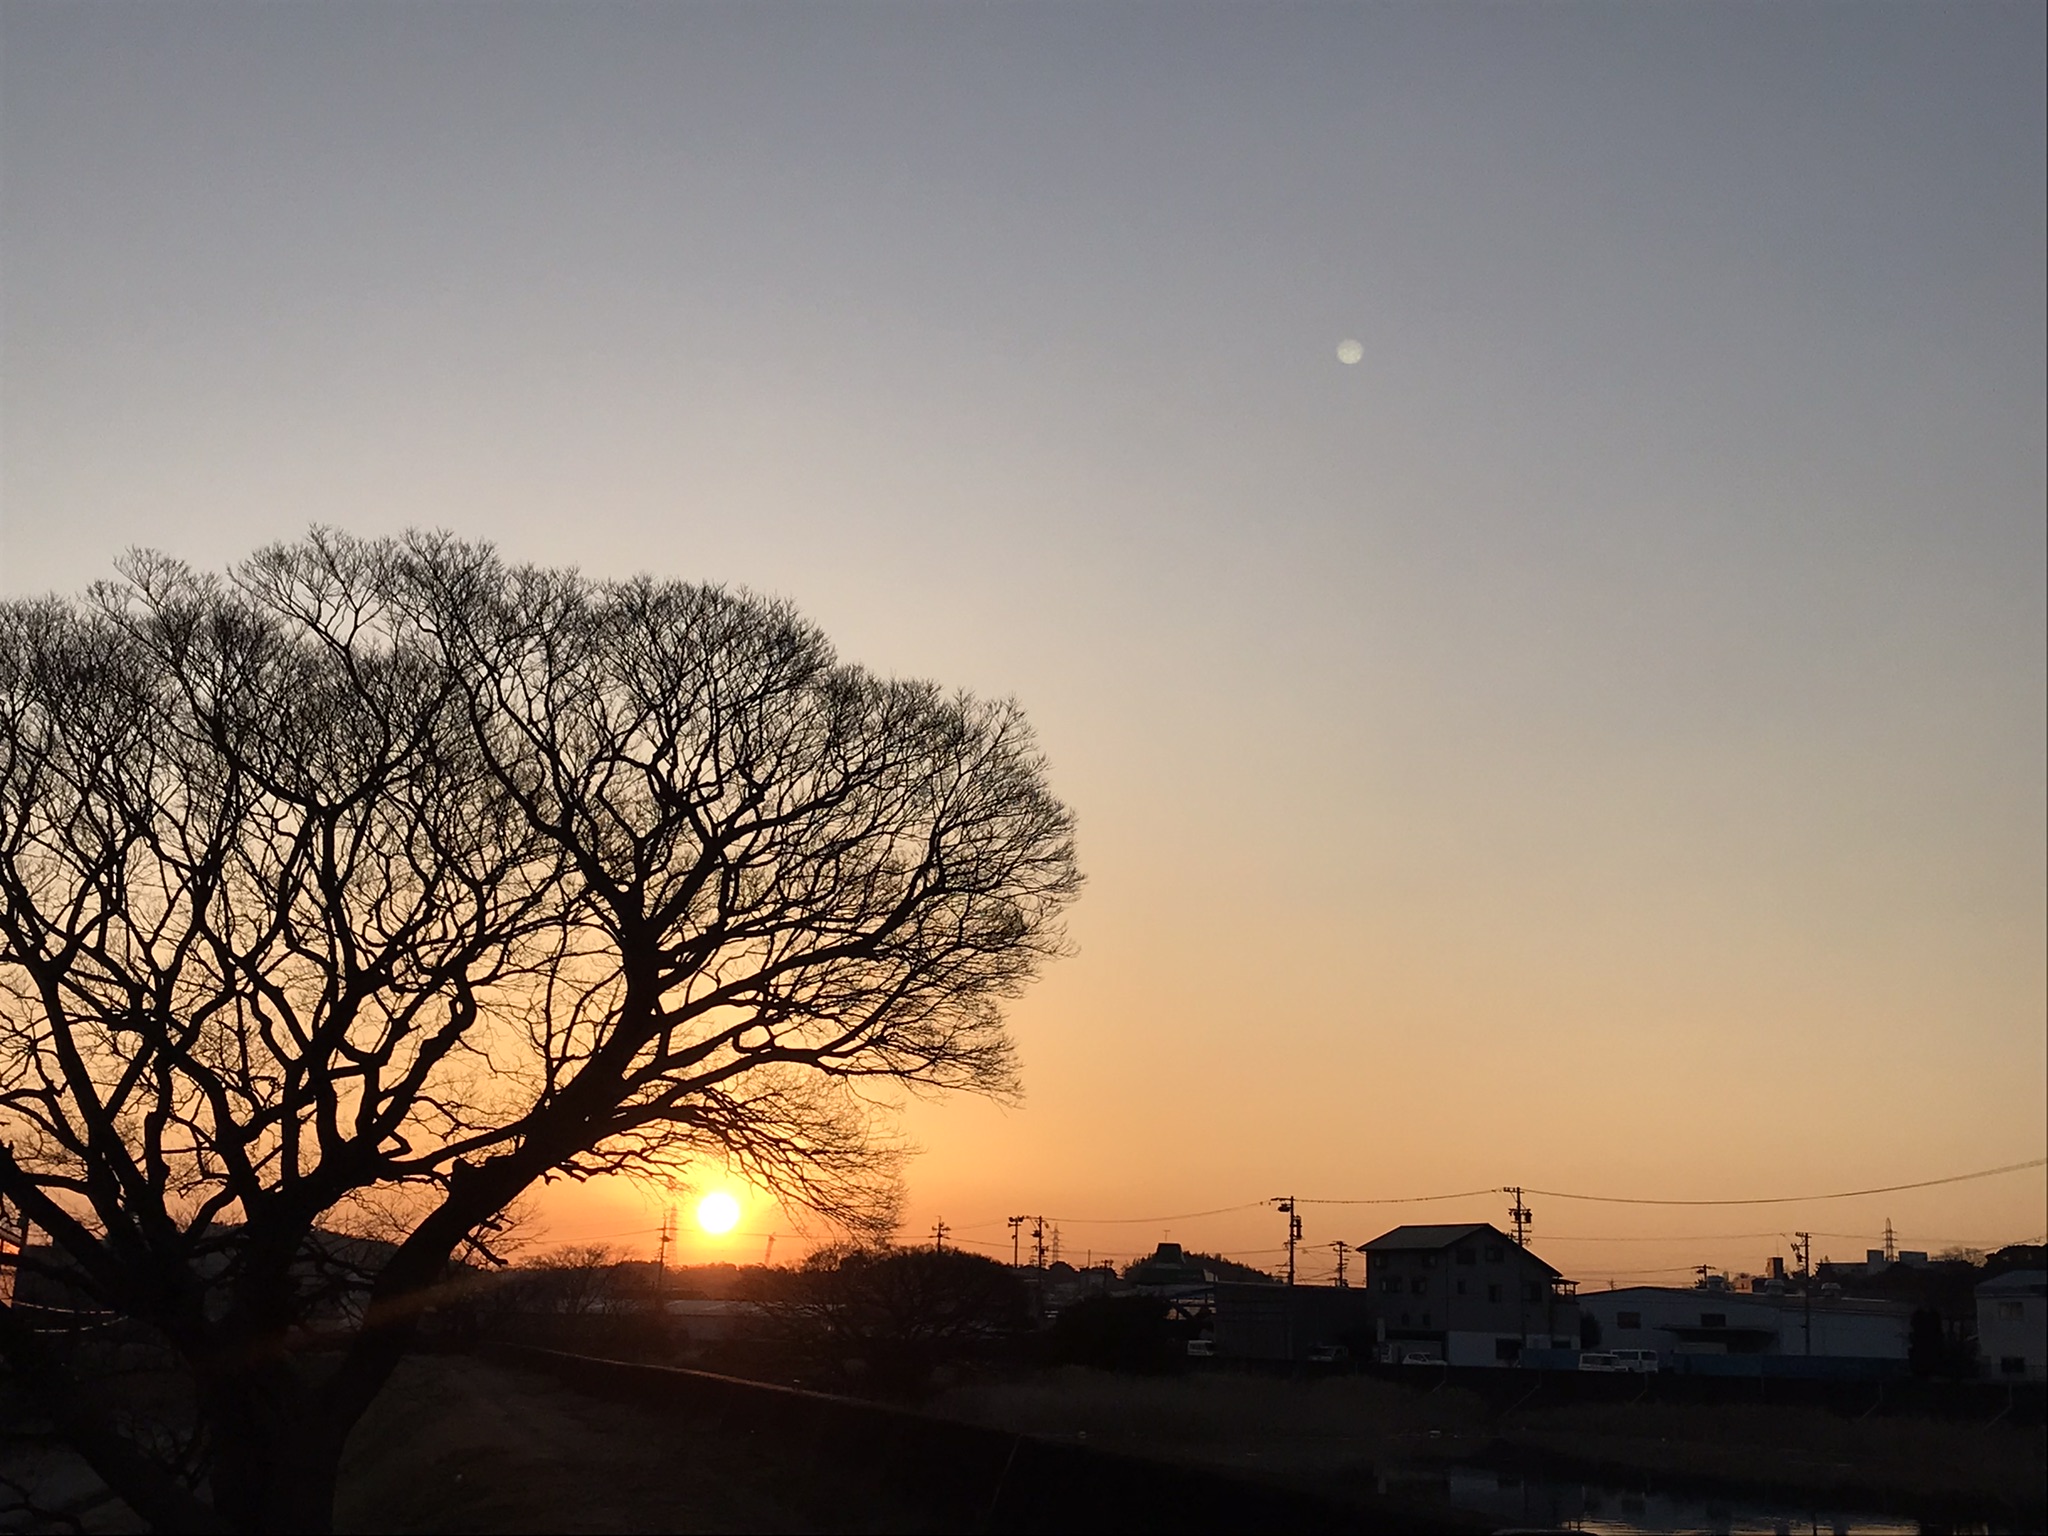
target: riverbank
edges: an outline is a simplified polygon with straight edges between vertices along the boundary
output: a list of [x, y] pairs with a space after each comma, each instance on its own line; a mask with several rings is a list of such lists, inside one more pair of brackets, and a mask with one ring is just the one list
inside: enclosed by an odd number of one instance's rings
[[539, 1350], [506, 1350], [487, 1356], [429, 1356], [408, 1361], [349, 1442], [338, 1514], [341, 1529], [391, 1532], [584, 1531], [1161, 1532], [1392, 1532], [1476, 1536], [1495, 1523], [1359, 1486], [1339, 1498], [1218, 1467], [1123, 1455], [1078, 1437], [1050, 1440], [883, 1404], [744, 1380]]
[[406, 1360], [349, 1440], [337, 1502], [337, 1527], [346, 1531], [390, 1533], [613, 1532], [938, 1532], [949, 1527], [931, 1511], [876, 1485], [859, 1488], [772, 1436], [700, 1421], [680, 1421], [572, 1390], [546, 1374], [459, 1354]]
[[929, 1409], [988, 1425], [1055, 1438], [1073, 1437], [1135, 1455], [1231, 1469], [1338, 1496], [1373, 1484], [1392, 1468], [1408, 1474], [1487, 1463], [1621, 1480], [1648, 1476], [1695, 1488], [1840, 1501], [1950, 1521], [1978, 1519], [2025, 1529], [2048, 1527], [2048, 1428], [1877, 1415], [1858, 1418], [1806, 1406], [1585, 1404], [1501, 1411], [1455, 1386], [1432, 1390], [1361, 1376], [1301, 1380], [1217, 1373], [1147, 1378], [1071, 1369], [960, 1386], [940, 1396]]

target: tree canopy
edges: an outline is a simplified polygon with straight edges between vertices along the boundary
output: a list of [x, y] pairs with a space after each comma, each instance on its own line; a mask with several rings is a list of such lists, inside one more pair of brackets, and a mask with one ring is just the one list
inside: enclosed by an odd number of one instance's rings
[[[1060, 913], [1079, 888], [1071, 827], [1020, 710], [853, 667], [788, 606], [722, 588], [523, 567], [444, 536], [368, 541], [319, 532], [212, 576], [148, 554], [81, 598], [0, 603], [0, 1195], [58, 1247], [97, 1303], [149, 1330], [192, 1377], [191, 1427], [176, 1457], [118, 1437], [76, 1370], [9, 1309], [0, 1307], [0, 1348], [48, 1378], [61, 1420], [128, 1501], [155, 1524], [324, 1524], [340, 1442], [394, 1365], [448, 1263], [539, 1178], [622, 1171], [679, 1179], [710, 1158], [860, 1234], [892, 1225], [897, 1152], [875, 1107], [892, 1085], [1011, 1095], [1017, 1075], [1001, 1009], [1062, 946]], [[354, 1222], [393, 1238], [352, 1333], [311, 1345], [304, 1252], [315, 1231]]]

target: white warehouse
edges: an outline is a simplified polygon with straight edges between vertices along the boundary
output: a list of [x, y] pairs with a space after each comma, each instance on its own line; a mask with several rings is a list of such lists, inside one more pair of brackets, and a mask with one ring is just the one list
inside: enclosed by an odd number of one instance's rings
[[1903, 1303], [1844, 1297], [1824, 1291], [1807, 1294], [1794, 1291], [1741, 1292], [1723, 1287], [1637, 1287], [1579, 1293], [1580, 1313], [1596, 1323], [1597, 1349], [1654, 1348], [1665, 1362], [1682, 1355], [1758, 1354], [1904, 1361], [1908, 1356], [1911, 1308]]

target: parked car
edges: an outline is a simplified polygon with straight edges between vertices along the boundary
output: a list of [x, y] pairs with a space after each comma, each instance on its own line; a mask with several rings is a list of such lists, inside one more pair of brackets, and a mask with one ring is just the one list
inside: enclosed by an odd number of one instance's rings
[[1348, 1361], [1350, 1352], [1346, 1346], [1333, 1344], [1318, 1344], [1311, 1347], [1306, 1358], [1310, 1364], [1336, 1364]]
[[1434, 1365], [1439, 1366], [1444, 1363], [1440, 1356], [1420, 1350], [1412, 1350], [1403, 1353], [1400, 1358], [1400, 1363], [1404, 1365]]
[[1614, 1373], [1624, 1373], [1632, 1369], [1612, 1353], [1587, 1351], [1580, 1354], [1578, 1369], [1583, 1372]]
[[1616, 1349], [1609, 1352], [1620, 1365], [1621, 1369], [1632, 1373], [1653, 1374], [1660, 1370], [1659, 1355], [1654, 1349]]
[[1213, 1339], [1203, 1338], [1195, 1338], [1187, 1341], [1186, 1351], [1188, 1356], [1198, 1358], [1213, 1358], [1216, 1352]]

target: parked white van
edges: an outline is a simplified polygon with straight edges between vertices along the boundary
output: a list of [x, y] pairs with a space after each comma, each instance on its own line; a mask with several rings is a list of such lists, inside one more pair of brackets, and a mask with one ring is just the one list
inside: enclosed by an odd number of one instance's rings
[[1653, 1349], [1616, 1349], [1609, 1352], [1623, 1371], [1646, 1374], [1657, 1373], [1660, 1368], [1658, 1353]]
[[1628, 1371], [1632, 1368], [1624, 1364], [1613, 1353], [1586, 1351], [1579, 1356], [1578, 1369], [1583, 1372], [1619, 1373]]

